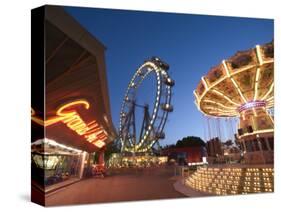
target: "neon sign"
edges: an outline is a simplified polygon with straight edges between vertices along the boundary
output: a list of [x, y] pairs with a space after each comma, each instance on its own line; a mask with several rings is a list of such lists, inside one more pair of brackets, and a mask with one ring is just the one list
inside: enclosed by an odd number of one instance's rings
[[85, 122], [74, 108], [80, 105], [80, 106], [84, 106], [84, 108], [89, 109], [90, 106], [88, 102], [84, 100], [79, 100], [68, 103], [62, 106], [57, 110], [56, 115], [56, 116], [49, 119], [45, 121], [35, 116], [36, 115], [35, 111], [31, 108], [31, 120], [38, 124], [46, 127], [57, 123], [60, 122], [64, 123], [67, 127], [74, 131], [79, 135], [83, 136], [89, 143], [92, 143], [99, 148], [103, 147], [105, 144], [104, 140], [105, 141], [108, 137], [106, 132], [103, 128], [102, 126], [101, 126], [94, 120], [88, 123], [85, 123]]

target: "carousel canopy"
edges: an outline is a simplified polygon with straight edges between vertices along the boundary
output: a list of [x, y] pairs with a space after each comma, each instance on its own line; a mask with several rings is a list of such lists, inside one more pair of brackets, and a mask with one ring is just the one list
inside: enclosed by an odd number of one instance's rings
[[237, 52], [234, 56], [222, 61], [220, 64], [212, 68], [209, 71], [206, 76], [202, 77], [194, 93], [196, 98], [195, 102], [199, 110], [206, 115], [218, 117], [234, 117], [239, 116], [242, 111], [257, 107], [262, 107], [267, 109], [273, 107], [274, 103], [274, 44], [272, 42], [264, 45], [257, 45], [255, 48], [244, 51]]

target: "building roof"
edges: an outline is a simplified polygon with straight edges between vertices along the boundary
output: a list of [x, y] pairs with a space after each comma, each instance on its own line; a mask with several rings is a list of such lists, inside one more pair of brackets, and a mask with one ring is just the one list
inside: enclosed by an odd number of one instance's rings
[[[116, 136], [116, 132], [112, 122], [105, 62], [105, 46], [86, 30], [73, 18], [64, 11], [63, 7], [55, 6], [45, 6], [45, 81], [46, 85], [45, 92], [46, 115], [45, 120], [49, 119], [56, 116], [57, 111], [61, 106], [74, 101], [81, 100], [88, 102], [89, 108], [78, 107], [77, 112], [84, 122], [88, 123], [94, 120], [105, 130], [108, 135], [107, 143], [112, 141]], [[99, 148], [86, 140], [85, 138], [69, 128], [65, 123], [61, 122], [46, 127], [46, 137], [60, 143], [89, 152], [97, 151]], [[36, 110], [36, 106], [32, 104], [32, 108]]]

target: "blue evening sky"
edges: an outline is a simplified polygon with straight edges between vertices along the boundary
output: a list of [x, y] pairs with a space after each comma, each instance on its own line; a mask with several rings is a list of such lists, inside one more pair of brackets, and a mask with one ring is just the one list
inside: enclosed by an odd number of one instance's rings
[[[201, 76], [205, 75], [211, 67], [217, 65], [223, 60], [231, 56], [239, 50], [245, 50], [253, 47], [257, 44], [261, 44], [272, 41], [273, 37], [273, 20], [267, 19], [240, 18], [230, 17], [164, 13], [98, 9], [88, 8], [66, 7], [66, 11], [75, 18], [78, 22], [107, 47], [106, 54], [106, 67], [109, 89], [112, 117], [114, 124], [117, 130], [119, 126], [119, 115], [122, 101], [128, 84], [136, 69], [148, 58], [152, 56], [158, 56], [170, 65], [170, 74], [177, 84], [173, 88], [173, 96], [172, 103], [174, 107], [174, 112], [170, 114], [169, 118], [164, 130], [166, 135], [165, 140], [161, 141], [162, 145], [173, 143], [182, 138], [189, 135], [199, 136], [203, 139], [206, 138], [206, 131], [207, 125], [205, 120], [195, 106], [193, 92], [200, 80]], [[229, 131], [226, 126], [224, 132], [226, 138]], [[148, 86], [142, 86], [144, 90], [149, 90]]]

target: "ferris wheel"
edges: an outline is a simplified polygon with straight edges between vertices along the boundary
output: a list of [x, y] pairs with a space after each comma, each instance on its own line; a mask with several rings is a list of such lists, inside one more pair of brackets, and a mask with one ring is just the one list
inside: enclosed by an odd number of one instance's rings
[[[171, 89], [175, 83], [170, 77], [168, 73], [169, 65], [157, 57], [153, 57], [146, 61], [139, 67], [128, 85], [122, 105], [120, 115], [120, 121], [119, 136], [122, 147], [122, 152], [138, 153], [149, 152], [156, 142], [165, 138], [165, 134], [163, 130], [168, 117], [168, 113], [173, 111], [173, 107], [171, 104], [171, 95], [172, 97]], [[153, 74], [156, 78], [156, 85], [155, 92], [150, 94], [155, 97], [154, 102], [147, 103], [143, 105], [138, 103], [137, 100], [138, 91], [142, 82], [150, 77], [153, 77]], [[143, 109], [143, 119], [137, 136], [136, 123], [136, 107]]]

